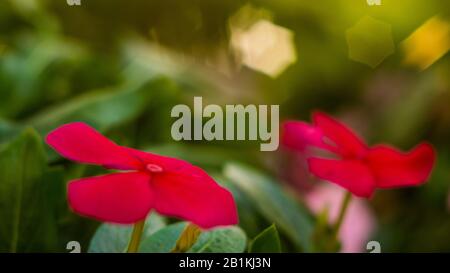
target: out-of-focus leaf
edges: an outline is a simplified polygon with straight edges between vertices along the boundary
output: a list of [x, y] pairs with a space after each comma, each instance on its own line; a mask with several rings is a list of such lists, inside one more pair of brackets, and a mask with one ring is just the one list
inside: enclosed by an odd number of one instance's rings
[[336, 236], [334, 231], [334, 227], [330, 226], [329, 221], [329, 208], [327, 207], [321, 211], [317, 216], [316, 221], [316, 225], [313, 234], [314, 248], [314, 252], [338, 252], [342, 246], [340, 240]]
[[418, 79], [416, 83], [407, 90], [405, 96], [399, 101], [386, 110], [383, 119], [381, 131], [384, 141], [396, 144], [411, 145], [417, 142], [420, 138], [421, 132], [425, 131], [433, 103], [439, 93], [439, 88], [436, 83], [438, 82], [436, 74], [428, 74], [423, 77]]
[[[218, 228], [208, 231], [201, 232], [202, 233], [197, 241], [188, 252], [201, 253], [240, 253], [245, 250], [246, 242], [246, 235], [239, 227], [234, 226], [232, 227]], [[140, 252], [151, 253], [165, 253], [169, 252], [174, 248], [179, 237], [183, 231], [187, 223], [185, 222], [175, 223], [160, 230], [149, 237], [142, 242], [140, 248]]]
[[37, 127], [41, 133], [46, 133], [64, 123], [75, 121], [83, 121], [100, 130], [106, 130], [117, 125], [131, 120], [136, 117], [145, 110], [153, 94], [159, 92], [165, 92], [168, 88], [172, 88], [170, 82], [162, 78], [158, 78], [148, 82], [124, 85], [120, 90], [110, 90], [112, 89], [91, 92], [69, 101], [63, 104], [60, 104], [32, 118], [29, 123]]
[[9, 122], [5, 120], [0, 119], [0, 144], [6, 141], [8, 141], [10, 140], [19, 133], [22, 129], [22, 127], [16, 124]]
[[[222, 166], [224, 162], [232, 160], [234, 158], [238, 158], [239, 154], [236, 153], [225, 148], [216, 147], [209, 145], [185, 145], [176, 143], [174, 144], [169, 144], [149, 147], [145, 149], [145, 150], [150, 152], [178, 158], [188, 161], [193, 164], [195, 164], [204, 167], [218, 168]], [[214, 153], [214, 157], [210, 156]]]
[[[133, 227], [132, 225], [127, 226], [123, 225], [106, 224], [102, 224], [97, 230], [92, 239], [89, 246], [88, 252], [95, 253], [120, 253], [125, 251], [127, 247], [132, 233]], [[165, 222], [163, 218], [155, 213], [152, 213], [147, 219], [145, 223], [144, 230], [142, 236], [142, 241], [157, 231], [165, 226]]]
[[281, 247], [279, 235], [275, 225], [272, 225], [266, 229], [253, 239], [254, 240], [250, 243], [249, 250], [250, 253], [280, 253], [281, 251]]
[[218, 183], [226, 188], [231, 192], [236, 203], [238, 209], [239, 221], [239, 227], [243, 229], [248, 237], [255, 237], [260, 233], [262, 228], [270, 224], [261, 214], [255, 206], [252, 201], [247, 198], [247, 196], [235, 183], [231, 182], [229, 178], [225, 178], [222, 173], [209, 172]]
[[14, 12], [18, 14], [23, 19], [29, 23], [33, 25], [42, 31], [43, 30], [48, 33], [54, 33], [58, 32], [59, 28], [59, 24], [53, 14], [49, 13], [45, 6], [45, 1], [10, 0], [2, 2], [9, 2]]
[[14, 51], [2, 57], [0, 61], [0, 86], [2, 86], [2, 100], [0, 100], [0, 114], [6, 116], [14, 116], [40, 102], [44, 96], [49, 96], [47, 87], [45, 86], [56, 80], [60, 80], [61, 74], [49, 75], [45, 74], [51, 66], [66, 64], [67, 71], [67, 64], [72, 64], [82, 58], [83, 54], [83, 50], [76, 45], [61, 38], [56, 38], [51, 36], [33, 37], [26, 36], [18, 42], [23, 48], [19, 51]]
[[277, 182], [253, 169], [237, 163], [229, 163], [225, 166], [224, 175], [239, 187], [255, 205], [264, 216], [270, 221], [276, 224], [295, 244], [299, 250], [308, 251], [312, 251], [312, 246], [311, 237], [313, 229], [313, 219], [307, 209], [285, 191], [281, 187]]
[[137, 79], [154, 75], [164, 75], [168, 77], [184, 87], [186, 91], [195, 91], [195, 95], [199, 95], [199, 90], [205, 96], [213, 94], [217, 99], [217, 94], [226, 94], [230, 96], [248, 97], [246, 92], [237, 92], [236, 83], [227, 78], [206, 66], [199, 65], [197, 62], [189, 58], [185, 55], [180, 55], [173, 51], [154, 43], [149, 43], [142, 38], [131, 37], [122, 44], [124, 61], [129, 64], [124, 72], [125, 77], [132, 79]]
[[42, 141], [37, 133], [31, 129], [27, 129], [0, 151], [0, 213], [1, 217], [0, 226], [0, 251], [12, 252], [55, 251], [57, 247], [57, 226], [54, 212], [59, 196], [52, 195], [54, 187], [59, 181], [54, 181], [62, 178], [57, 173], [47, 170], [47, 162], [44, 151]]

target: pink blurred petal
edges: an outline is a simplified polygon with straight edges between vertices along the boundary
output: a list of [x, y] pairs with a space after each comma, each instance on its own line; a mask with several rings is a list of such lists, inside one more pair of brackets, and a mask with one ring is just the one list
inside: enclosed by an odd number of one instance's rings
[[150, 188], [150, 177], [148, 174], [139, 172], [131, 172], [127, 173], [118, 173], [101, 176], [85, 178], [73, 181], [68, 184], [68, 200], [71, 207], [74, 211], [81, 215], [97, 219], [101, 221], [123, 224], [130, 224], [136, 222], [145, 218], [153, 206], [154, 196]]
[[[339, 233], [339, 238], [341, 239], [342, 247], [341, 252], [365, 252], [365, 248], [367, 243], [370, 239], [376, 227], [376, 221], [374, 215], [367, 205], [365, 200], [360, 198], [352, 198], [350, 203]], [[305, 196], [305, 200], [308, 207], [317, 215], [327, 208], [329, 213], [330, 224], [333, 224], [337, 219], [342, 200], [346, 191], [332, 184], [322, 184], [311, 191]]]
[[363, 197], [370, 198], [375, 189], [375, 181], [368, 167], [358, 160], [339, 160], [315, 158], [308, 158], [309, 171], [319, 178], [332, 182], [346, 189], [358, 197]]
[[321, 129], [325, 137], [332, 141], [336, 145], [337, 151], [341, 156], [345, 158], [354, 157], [359, 157], [365, 155], [367, 149], [367, 145], [353, 132], [345, 125], [336, 120], [324, 113], [320, 112], [313, 112], [313, 121], [314, 125]]
[[81, 122], [74, 122], [62, 126], [49, 133], [46, 138], [46, 142], [62, 156], [71, 160], [85, 163], [102, 165], [108, 168], [111, 168], [123, 170], [133, 170], [139, 167], [140, 164], [138, 160], [131, 156], [121, 147], [108, 139], [86, 124]]
[[285, 121], [282, 126], [282, 143], [287, 147], [296, 150], [300, 152], [304, 152], [307, 147], [312, 146], [319, 148], [325, 149], [329, 149], [329, 146], [323, 143], [323, 138], [324, 136], [322, 132], [319, 128], [312, 126], [304, 122], [294, 121]]
[[229, 191], [220, 186], [205, 172], [199, 168], [192, 165], [185, 167], [182, 171], [171, 171], [153, 175], [151, 186], [155, 194], [155, 209], [161, 214], [185, 219], [205, 229], [217, 226], [233, 225], [238, 223], [238, 219], [236, 206], [233, 197]]
[[308, 191], [310, 189], [315, 185], [316, 181], [312, 179], [310, 174], [305, 156], [301, 153], [290, 153], [285, 156], [287, 157], [282, 159], [278, 161], [280, 172], [279, 174], [282, 179], [281, 180], [287, 182], [300, 192]]
[[381, 188], [389, 188], [405, 186], [415, 186], [424, 183], [429, 177], [435, 161], [435, 153], [431, 145], [424, 143], [419, 145], [411, 151], [407, 153], [403, 153], [389, 146], [381, 145], [372, 148], [368, 154], [366, 160], [372, 171], [376, 179], [377, 186]]

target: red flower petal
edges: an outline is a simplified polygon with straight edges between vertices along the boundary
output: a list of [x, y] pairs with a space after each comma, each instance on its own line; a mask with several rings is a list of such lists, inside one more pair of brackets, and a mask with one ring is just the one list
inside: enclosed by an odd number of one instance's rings
[[323, 140], [324, 135], [320, 129], [314, 126], [312, 126], [304, 122], [294, 121], [285, 121], [282, 126], [282, 143], [286, 146], [301, 152], [304, 152], [308, 146], [315, 146], [315, 147], [333, 151], [334, 147], [331, 146], [324, 143]]
[[388, 188], [404, 186], [414, 186], [425, 182], [430, 175], [435, 159], [435, 153], [431, 145], [424, 143], [419, 145], [409, 153], [402, 153], [388, 146], [381, 145], [372, 148], [368, 154], [366, 159], [376, 179], [377, 186], [383, 188]]
[[315, 125], [321, 129], [325, 137], [326, 137], [333, 142], [338, 150], [337, 153], [345, 158], [352, 157], [358, 157], [363, 155], [367, 152], [367, 147], [365, 143], [353, 132], [347, 127], [343, 124], [323, 113], [319, 112], [315, 112], [313, 115], [313, 120]]
[[128, 224], [136, 222], [145, 218], [152, 207], [154, 198], [150, 188], [150, 175], [138, 172], [130, 172], [128, 173], [118, 173], [81, 179], [70, 182], [68, 186], [68, 200], [71, 207], [76, 213], [102, 221], [123, 224]]
[[177, 217], [190, 221], [203, 228], [209, 228], [217, 226], [237, 224], [238, 220], [237, 212], [234, 200], [230, 192], [220, 186], [200, 168], [190, 165], [185, 166], [182, 171], [166, 172], [155, 174], [152, 178], [151, 184], [155, 195], [155, 209], [160, 213], [165, 215]]
[[375, 181], [368, 167], [358, 160], [337, 160], [331, 159], [309, 158], [308, 161], [310, 172], [322, 179], [330, 181], [339, 185], [351, 192], [355, 195], [361, 197], [370, 197], [373, 193], [375, 189]]
[[172, 171], [179, 170], [183, 168], [188, 166], [192, 166], [192, 165], [182, 160], [174, 158], [159, 155], [142, 151], [135, 149], [127, 147], [122, 147], [132, 156], [140, 161], [143, 166], [148, 164], [152, 164], [157, 165], [161, 167], [163, 171]]
[[139, 161], [133, 157], [120, 146], [111, 141], [86, 124], [81, 122], [74, 122], [62, 126], [49, 133], [46, 138], [46, 142], [54, 149], [63, 156], [71, 160], [85, 163], [102, 165], [108, 168], [127, 170], [137, 169], [140, 165]]

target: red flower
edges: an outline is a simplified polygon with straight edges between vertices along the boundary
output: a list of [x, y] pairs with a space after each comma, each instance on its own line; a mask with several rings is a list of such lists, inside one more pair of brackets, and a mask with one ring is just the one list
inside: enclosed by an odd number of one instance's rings
[[335, 159], [328, 159], [316, 157], [311, 157], [307, 159], [310, 172], [321, 179], [328, 180], [341, 186], [357, 196], [364, 197], [370, 197], [377, 188], [388, 188], [420, 185], [428, 179], [435, 161], [435, 154], [431, 145], [423, 142], [406, 154], [386, 145], [380, 145], [369, 147], [355, 134], [347, 127], [324, 113], [316, 112], [313, 116], [313, 125], [296, 121], [288, 121], [283, 124], [283, 132], [282, 141], [285, 146], [304, 153], [310, 146], [330, 152], [339, 158]]
[[185, 219], [201, 227], [206, 228], [222, 225], [232, 225], [238, 222], [236, 207], [232, 196], [229, 191], [221, 187], [203, 170], [184, 161], [144, 152], [130, 148], [117, 145], [84, 123], [77, 122], [64, 125], [51, 132], [46, 138], [46, 142], [61, 155], [71, 160], [91, 164], [101, 165], [106, 168], [128, 171], [71, 181], [68, 186], [68, 200], [72, 209], [79, 214], [107, 222], [130, 224], [146, 218], [152, 208], [164, 215], [173, 216]]

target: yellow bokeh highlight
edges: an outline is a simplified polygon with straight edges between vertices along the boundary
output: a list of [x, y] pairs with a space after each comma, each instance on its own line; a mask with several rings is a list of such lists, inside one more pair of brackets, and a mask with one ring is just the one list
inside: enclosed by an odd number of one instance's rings
[[434, 16], [423, 24], [406, 39], [402, 42], [402, 46], [405, 53], [404, 63], [407, 65], [415, 66], [422, 70], [427, 68], [448, 52], [450, 45], [450, 24], [437, 16]]

